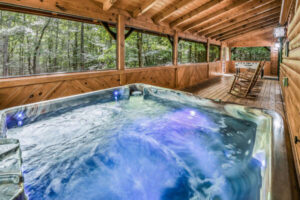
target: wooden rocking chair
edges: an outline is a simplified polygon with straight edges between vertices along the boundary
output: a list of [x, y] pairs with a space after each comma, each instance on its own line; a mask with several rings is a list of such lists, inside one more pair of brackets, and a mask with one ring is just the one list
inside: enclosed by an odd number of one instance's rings
[[[229, 93], [238, 97], [246, 98], [250, 93], [253, 89], [257, 83], [259, 76], [264, 66], [265, 62], [265, 61], [261, 62], [260, 62], [257, 68], [254, 73], [252, 72], [246, 72], [235, 75], [235, 77], [231, 86]], [[259, 92], [259, 90], [256, 90], [256, 92]]]

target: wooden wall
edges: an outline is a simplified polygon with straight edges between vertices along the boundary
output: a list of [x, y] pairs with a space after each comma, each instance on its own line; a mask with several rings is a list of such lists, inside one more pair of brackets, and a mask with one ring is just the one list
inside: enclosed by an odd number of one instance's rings
[[4, 109], [10, 107], [62, 97], [89, 92], [112, 87], [116, 87], [121, 85], [121, 76], [125, 76], [124, 84], [143, 83], [170, 88], [186, 88], [196, 85], [209, 78], [216, 76], [216, 72], [221, 72], [221, 67], [220, 62], [215, 63], [187, 64], [188, 65], [141, 68], [133, 69], [104, 71], [62, 74], [56, 74], [44, 76], [36, 76], [4, 79], [0, 79], [0, 109]]
[[[300, 183], [300, 142], [295, 143], [295, 136], [300, 140], [300, 6], [295, 15], [291, 21], [288, 26], [288, 41], [290, 42], [289, 49], [290, 50], [289, 55], [285, 55], [286, 46], [283, 51], [283, 61], [280, 66], [280, 81], [284, 99], [287, 117], [290, 131], [290, 135], [291, 141], [298, 178]], [[283, 84], [283, 78], [288, 78], [288, 85], [286, 88]]]

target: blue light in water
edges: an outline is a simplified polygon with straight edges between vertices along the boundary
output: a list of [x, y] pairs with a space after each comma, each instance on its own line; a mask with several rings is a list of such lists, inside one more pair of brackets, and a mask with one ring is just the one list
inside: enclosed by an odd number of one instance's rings
[[18, 112], [16, 115], [16, 119], [19, 120], [23, 120], [25, 117], [23, 112]]
[[117, 100], [118, 100], [119, 92], [118, 91], [114, 91], [114, 99]]
[[193, 110], [191, 110], [190, 113], [191, 116], [195, 116], [196, 114], [197, 113]]
[[18, 121], [18, 126], [22, 126], [23, 125], [23, 121]]

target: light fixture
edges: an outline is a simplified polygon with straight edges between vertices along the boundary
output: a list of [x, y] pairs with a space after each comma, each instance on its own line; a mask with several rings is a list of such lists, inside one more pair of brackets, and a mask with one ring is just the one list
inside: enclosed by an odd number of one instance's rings
[[281, 44], [278, 42], [275, 43], [275, 48], [278, 49], [280, 48]]
[[284, 26], [282, 26], [274, 28], [274, 37], [276, 38], [280, 38], [285, 37], [286, 30]]

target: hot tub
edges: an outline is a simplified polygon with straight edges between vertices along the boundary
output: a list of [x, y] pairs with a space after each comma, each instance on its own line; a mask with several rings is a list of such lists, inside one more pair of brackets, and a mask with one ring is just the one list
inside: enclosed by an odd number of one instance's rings
[[24, 192], [30, 200], [41, 199], [166, 199], [216, 199], [232, 200], [237, 199], [272, 199], [272, 148], [273, 134], [283, 134], [283, 125], [281, 117], [274, 112], [231, 104], [226, 104], [205, 99], [183, 92], [141, 84], [134, 84], [110, 89], [22, 106], [1, 111], [0, 170], [0, 199], [25, 198]]

